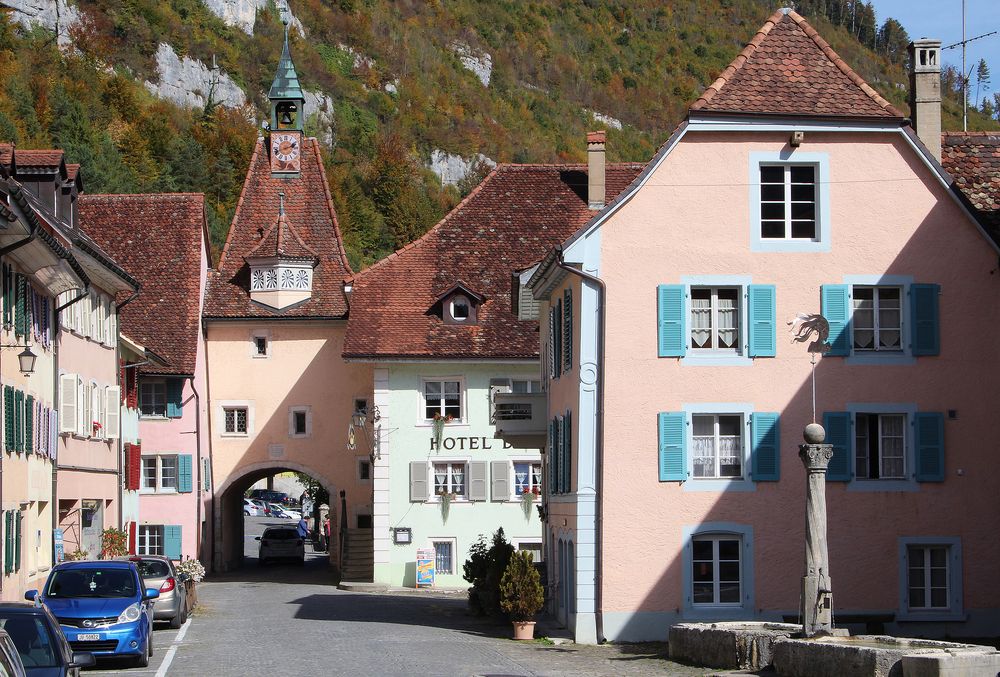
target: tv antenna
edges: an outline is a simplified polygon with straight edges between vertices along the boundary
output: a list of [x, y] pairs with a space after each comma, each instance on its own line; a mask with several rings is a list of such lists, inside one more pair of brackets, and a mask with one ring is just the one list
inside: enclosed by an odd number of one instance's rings
[[962, 50], [962, 82], [963, 104], [963, 131], [968, 131], [968, 117], [967, 113], [968, 103], [968, 86], [971, 73], [971, 69], [967, 70], [966, 65], [966, 45], [971, 42], [996, 34], [1000, 31], [993, 31], [970, 38], [966, 38], [966, 23], [965, 0], [962, 1], [962, 40], [942, 48], [945, 49], [950, 49], [961, 46]]

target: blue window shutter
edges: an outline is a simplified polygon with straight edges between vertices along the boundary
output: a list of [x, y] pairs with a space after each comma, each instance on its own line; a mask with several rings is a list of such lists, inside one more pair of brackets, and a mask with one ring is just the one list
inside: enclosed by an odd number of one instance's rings
[[168, 378], [166, 382], [167, 398], [167, 416], [170, 418], [178, 418], [182, 417], [184, 379], [180, 378]]
[[911, 334], [912, 354], [916, 356], [927, 356], [940, 355], [939, 309], [938, 302], [940, 287], [936, 284], [912, 284], [910, 288], [911, 314]]
[[944, 418], [942, 413], [917, 413], [915, 419], [917, 453], [916, 464], [916, 479], [921, 482], [940, 482], [945, 480], [944, 463]]
[[687, 479], [686, 458], [686, 433], [685, 429], [686, 415], [682, 412], [661, 412], [658, 416], [659, 440], [659, 481], [683, 481]]
[[780, 419], [778, 413], [772, 413], [754, 412], [751, 417], [752, 461], [752, 480], [757, 481], [778, 481], [780, 477]]
[[658, 356], [663, 357], [684, 357], [687, 342], [686, 335], [686, 324], [684, 312], [685, 285], [659, 285], [657, 291], [658, 321]]
[[564, 453], [564, 479], [563, 483], [565, 492], [572, 492], [572, 416], [570, 411], [566, 411], [563, 421], [564, 427], [564, 439], [563, 443]]
[[571, 287], [564, 290], [563, 315], [563, 367], [565, 371], [571, 370], [573, 365], [573, 312], [572, 291]]
[[178, 455], [178, 492], [185, 493], [192, 492], [192, 456], [189, 454]]
[[846, 356], [850, 354], [851, 341], [849, 285], [822, 285], [821, 290], [821, 313], [828, 322], [830, 328], [828, 342], [830, 349], [826, 354], [830, 356]]
[[829, 463], [826, 477], [828, 481], [850, 481], [852, 477], [850, 452], [851, 446], [850, 442], [851, 436], [851, 414], [847, 412], [825, 412], [823, 420], [823, 424], [826, 431], [826, 443], [833, 445], [833, 456]]
[[182, 552], [182, 525], [163, 525], [164, 543], [164, 555], [173, 560], [180, 560]]
[[749, 343], [749, 357], [776, 357], [776, 290], [774, 285], [750, 285], [748, 289]]

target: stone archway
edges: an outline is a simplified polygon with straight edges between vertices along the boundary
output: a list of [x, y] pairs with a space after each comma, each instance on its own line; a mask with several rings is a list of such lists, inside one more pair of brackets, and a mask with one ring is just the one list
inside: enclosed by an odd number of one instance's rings
[[[277, 460], [250, 464], [237, 469], [217, 488], [214, 495], [213, 554], [213, 569], [217, 572], [227, 572], [243, 565], [243, 523], [242, 500], [246, 489], [261, 479], [278, 472], [291, 471], [304, 473], [316, 479], [329, 492], [331, 503], [330, 508], [331, 524], [339, 524], [334, 518], [339, 516], [340, 508], [338, 486], [328, 477], [310, 467], [289, 460]], [[330, 547], [331, 561], [338, 550], [335, 545], [335, 528]]]

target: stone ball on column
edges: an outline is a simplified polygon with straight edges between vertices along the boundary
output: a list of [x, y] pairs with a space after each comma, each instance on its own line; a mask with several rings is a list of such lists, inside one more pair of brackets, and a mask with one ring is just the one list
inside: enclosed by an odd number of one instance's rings
[[809, 444], [820, 444], [824, 442], [826, 434], [824, 428], [819, 423], [810, 423], [805, 427], [803, 435], [805, 441]]

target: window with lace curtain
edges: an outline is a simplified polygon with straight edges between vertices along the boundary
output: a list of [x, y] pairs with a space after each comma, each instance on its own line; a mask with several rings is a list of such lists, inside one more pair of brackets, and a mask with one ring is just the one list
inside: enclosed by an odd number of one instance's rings
[[693, 449], [693, 478], [727, 479], [742, 477], [744, 448], [742, 434], [744, 418], [740, 415], [711, 414], [709, 415], [692, 415]]
[[859, 479], [906, 479], [906, 436], [906, 414], [871, 414], [859, 413], [855, 415], [856, 447], [855, 477]]
[[691, 287], [690, 294], [691, 322], [690, 345], [693, 350], [732, 352], [740, 353], [740, 311], [739, 304], [740, 288], [704, 287]]
[[852, 311], [851, 322], [853, 338], [854, 351], [879, 351], [902, 352], [902, 289], [896, 286], [890, 287], [855, 286], [852, 291]]

